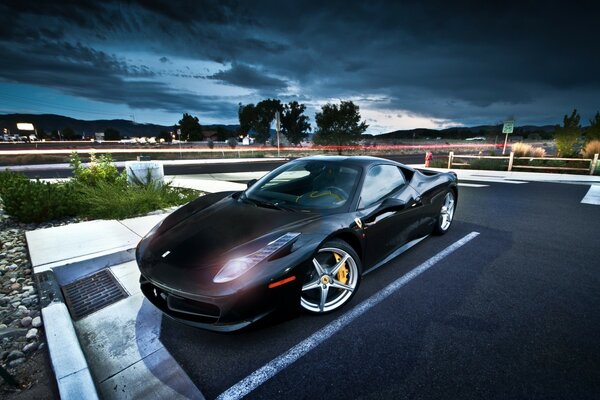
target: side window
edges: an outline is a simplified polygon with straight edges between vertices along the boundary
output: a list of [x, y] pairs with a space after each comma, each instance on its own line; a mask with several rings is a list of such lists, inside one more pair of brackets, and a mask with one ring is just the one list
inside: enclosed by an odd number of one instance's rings
[[360, 202], [358, 207], [359, 209], [366, 208], [372, 205], [393, 192], [398, 188], [406, 183], [404, 176], [398, 167], [390, 165], [376, 165], [369, 170], [365, 178], [361, 192]]

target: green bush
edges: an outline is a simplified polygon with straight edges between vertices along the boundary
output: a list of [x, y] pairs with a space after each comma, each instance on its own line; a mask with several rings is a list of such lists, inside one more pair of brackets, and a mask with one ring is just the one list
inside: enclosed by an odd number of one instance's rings
[[2, 172], [0, 179], [0, 195], [3, 201], [5, 212], [22, 222], [41, 222], [49, 220], [62, 218], [76, 215], [77, 211], [77, 206], [76, 195], [73, 186], [68, 184], [53, 184], [37, 181], [31, 181], [22, 175], [12, 173]]
[[469, 166], [467, 168], [473, 169], [486, 170], [498, 170], [500, 171], [508, 169], [508, 161], [501, 159], [485, 159], [472, 159]]
[[22, 174], [15, 173], [7, 169], [6, 171], [0, 172], [0, 197], [2, 197], [9, 189], [15, 185], [23, 184], [23, 182], [28, 181], [28, 178]]
[[126, 186], [126, 172], [119, 173], [114, 163], [110, 154], [105, 154], [98, 157], [93, 154], [90, 155], [90, 162], [88, 167], [83, 166], [79, 156], [76, 152], [72, 152], [70, 158], [70, 163], [73, 173], [73, 179], [74, 183], [89, 186], [95, 186], [101, 183], [113, 184], [122, 186]]

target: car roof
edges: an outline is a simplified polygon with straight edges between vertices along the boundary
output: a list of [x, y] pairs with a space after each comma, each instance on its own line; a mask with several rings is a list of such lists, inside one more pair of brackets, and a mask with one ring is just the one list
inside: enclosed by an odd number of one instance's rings
[[382, 158], [378, 157], [368, 156], [351, 156], [317, 155], [314, 156], [304, 157], [296, 160], [296, 161], [313, 160], [331, 162], [336, 162], [348, 164], [352, 164], [357, 165], [362, 167], [366, 167], [370, 165], [383, 163], [400, 166], [404, 168], [413, 169], [405, 165], [392, 160]]

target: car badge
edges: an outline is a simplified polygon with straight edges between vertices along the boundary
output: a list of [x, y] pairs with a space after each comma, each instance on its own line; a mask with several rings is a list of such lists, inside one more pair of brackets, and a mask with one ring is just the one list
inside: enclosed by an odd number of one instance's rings
[[363, 224], [360, 218], [356, 217], [354, 220], [358, 227], [361, 229], [363, 228]]

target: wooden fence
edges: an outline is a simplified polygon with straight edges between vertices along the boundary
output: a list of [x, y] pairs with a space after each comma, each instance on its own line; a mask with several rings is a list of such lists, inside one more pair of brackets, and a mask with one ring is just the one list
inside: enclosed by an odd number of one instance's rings
[[[588, 172], [592, 176], [598, 164], [599, 154], [595, 154], [592, 159], [566, 158], [536, 157], [515, 157], [512, 151], [509, 156], [490, 156], [468, 155], [455, 155], [454, 152], [450, 152], [448, 159], [448, 170], [454, 165], [457, 166], [469, 166], [469, 163], [459, 162], [454, 162], [454, 159], [485, 159], [508, 160], [508, 171], [512, 171], [514, 169], [532, 169], [555, 170]], [[514, 160], [526, 160], [531, 161], [536, 160], [553, 161], [576, 162], [589, 162], [589, 167], [584, 168], [580, 167], [554, 166], [530, 165], [515, 165]]]

